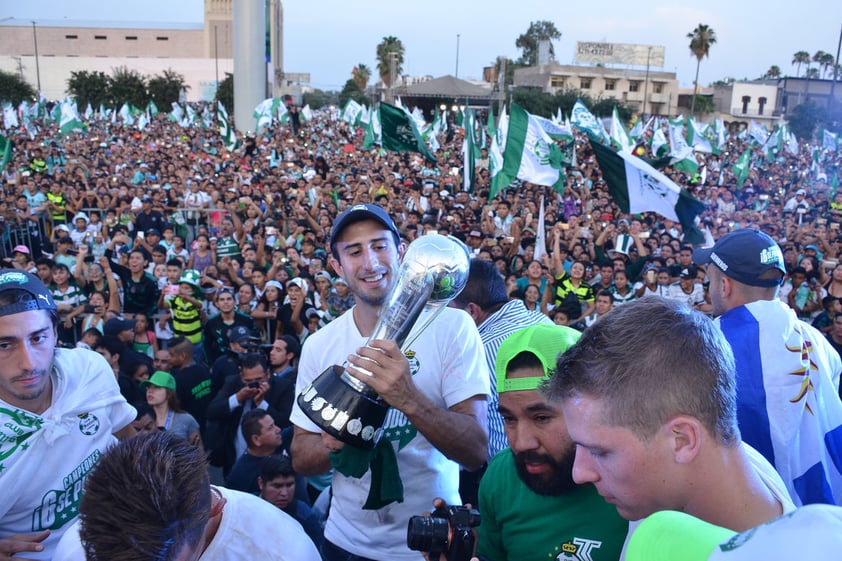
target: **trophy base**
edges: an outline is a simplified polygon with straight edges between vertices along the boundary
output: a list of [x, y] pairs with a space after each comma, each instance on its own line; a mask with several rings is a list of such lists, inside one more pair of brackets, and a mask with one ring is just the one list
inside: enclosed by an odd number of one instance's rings
[[363, 449], [373, 449], [379, 441], [383, 433], [383, 424], [390, 407], [375, 394], [368, 395], [351, 386], [342, 376], [345, 370], [343, 366], [335, 365], [323, 371], [297, 398], [297, 402], [302, 411], [325, 432], [345, 443]]

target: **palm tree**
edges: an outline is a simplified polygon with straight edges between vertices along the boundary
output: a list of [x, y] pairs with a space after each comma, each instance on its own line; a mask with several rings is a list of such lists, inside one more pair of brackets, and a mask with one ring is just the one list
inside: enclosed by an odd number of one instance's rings
[[780, 67], [776, 65], [772, 65], [767, 71], [764, 76], [765, 78], [769, 79], [773, 79], [780, 78], [782, 73]]
[[825, 69], [825, 58], [827, 54], [822, 50], [816, 51], [811, 60], [818, 65], [819, 75], [823, 73]]
[[687, 38], [691, 40], [689, 46], [691, 52], [697, 59], [697, 66], [694, 83], [694, 94], [691, 103], [691, 115], [694, 114], [696, 98], [698, 94], [698, 79], [700, 64], [703, 58], [708, 56], [710, 47], [716, 43], [716, 38], [715, 31], [707, 25], [700, 23], [693, 31], [687, 34]]
[[806, 51], [799, 51], [793, 54], [792, 64], [796, 66], [796, 77], [800, 72], [800, 67], [803, 63], [809, 65], [810, 61], [810, 54]]
[[386, 87], [391, 88], [392, 84], [392, 58], [395, 58], [394, 68], [395, 76], [399, 76], [402, 72], [402, 65], [404, 61], [404, 48], [401, 41], [397, 38], [393, 36], [388, 36], [383, 38], [382, 42], [376, 46], [377, 69], [382, 82]]
[[836, 61], [834, 56], [829, 53], [824, 53], [821, 58], [820, 63], [823, 69], [826, 79], [832, 72]]
[[362, 63], [353, 68], [352, 75], [352, 79], [358, 87], [364, 93], [371, 75], [371, 69]]

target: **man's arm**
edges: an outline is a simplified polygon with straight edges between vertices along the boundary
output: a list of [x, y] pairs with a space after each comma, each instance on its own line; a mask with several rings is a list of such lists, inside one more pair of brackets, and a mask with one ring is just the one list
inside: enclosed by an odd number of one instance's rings
[[329, 456], [330, 451], [324, 443], [322, 434], [308, 431], [294, 424], [294, 431], [290, 451], [295, 472], [305, 476], [318, 475], [326, 473], [332, 468]]
[[132, 424], [129, 424], [113, 434], [119, 440], [125, 440], [131, 438], [137, 434], [137, 433]]
[[[435, 404], [415, 386], [410, 373], [408, 361], [393, 340], [376, 340], [358, 350], [358, 355], [349, 356], [351, 367], [347, 368], [348, 372], [371, 387], [391, 406], [403, 412], [416, 428], [439, 450], [446, 456], [470, 470], [479, 469], [487, 459], [487, 407], [484, 394], [473, 396], [446, 409]], [[372, 376], [359, 372], [354, 366], [370, 371]]]

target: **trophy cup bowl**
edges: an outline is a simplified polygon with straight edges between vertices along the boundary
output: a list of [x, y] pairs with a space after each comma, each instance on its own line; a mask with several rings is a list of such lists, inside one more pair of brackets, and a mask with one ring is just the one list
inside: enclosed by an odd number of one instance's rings
[[[469, 250], [461, 241], [451, 236], [431, 234], [417, 239], [409, 245], [397, 273], [397, 277], [381, 309], [378, 322], [369, 340], [382, 339], [395, 340], [400, 347], [408, 346], [467, 284], [470, 262]], [[382, 426], [390, 406], [367, 385], [348, 373], [343, 365], [333, 365], [320, 374], [296, 399], [302, 411], [325, 432], [352, 446], [370, 449], [376, 446], [383, 432]], [[357, 371], [367, 372], [356, 366]]]

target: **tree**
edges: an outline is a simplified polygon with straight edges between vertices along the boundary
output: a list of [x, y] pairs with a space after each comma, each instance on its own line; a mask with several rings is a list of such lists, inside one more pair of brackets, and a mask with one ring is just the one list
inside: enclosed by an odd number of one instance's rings
[[395, 59], [394, 68], [395, 76], [400, 76], [403, 70], [404, 56], [405, 51], [404, 47], [399, 39], [393, 36], [386, 36], [376, 48], [377, 69], [381, 80], [386, 87], [392, 87], [392, 76], [391, 72], [392, 66], [392, 59]]
[[695, 111], [696, 96], [698, 96], [698, 77], [701, 60], [709, 55], [709, 51], [711, 46], [716, 43], [716, 38], [715, 31], [707, 25], [701, 23], [692, 31], [686, 35], [690, 40], [689, 48], [691, 52], [697, 59], [697, 65], [694, 83], [694, 94], [691, 104], [691, 116]]
[[234, 111], [234, 96], [233, 75], [226, 72], [223, 80], [219, 84], [214, 101], [222, 103], [229, 115]]
[[791, 131], [797, 138], [806, 140], [812, 139], [819, 123], [823, 121], [825, 117], [825, 111], [817, 106], [811, 99], [795, 107], [787, 116]]
[[807, 68], [806, 72], [805, 73], [805, 77], [809, 79], [818, 79], [821, 77], [820, 70], [819, 68]]
[[96, 108], [108, 102], [108, 77], [104, 72], [96, 71], [90, 72], [86, 70], [78, 70], [70, 73], [70, 78], [67, 79], [67, 93], [76, 98], [77, 105], [83, 110], [90, 103], [92, 107]]
[[833, 70], [835, 63], [835, 58], [832, 54], [820, 51], [814, 55], [814, 56], [821, 69], [824, 76], [826, 78], [832, 75]]
[[34, 99], [36, 94], [34, 88], [17, 74], [0, 70], [0, 100], [10, 102], [17, 107], [24, 98]]
[[366, 65], [361, 63], [354, 67], [352, 71], [352, 78], [360, 91], [365, 92], [371, 75], [371, 69]]
[[147, 91], [146, 79], [138, 71], [123, 66], [112, 69], [112, 74], [108, 79], [108, 98], [112, 106], [119, 107], [125, 103], [137, 108], [144, 108], [147, 104], [149, 99]]
[[309, 105], [313, 110], [318, 109], [330, 104], [338, 104], [338, 98], [336, 92], [334, 91], [327, 92], [319, 89], [313, 89], [315, 90], [303, 93], [303, 99], [302, 103], [305, 105]]
[[551, 59], [555, 59], [554, 47], [552, 41], [560, 39], [562, 35], [553, 22], [546, 20], [531, 22], [527, 31], [518, 37], [515, 44], [517, 48], [521, 49], [521, 56], [517, 63], [526, 66], [534, 66], [538, 64], [538, 47], [540, 42], [545, 40], [550, 42], [549, 48], [549, 52]]
[[764, 79], [776, 79], [781, 77], [781, 71], [780, 67], [776, 65], [772, 65], [766, 72], [763, 76]]
[[178, 101], [182, 89], [187, 90], [191, 87], [185, 83], [185, 79], [183, 75], [171, 69], [167, 69], [161, 74], [150, 78], [148, 82], [148, 89], [149, 95], [159, 109], [168, 110], [172, 103]]
[[342, 108], [349, 99], [353, 99], [359, 103], [362, 104], [370, 105], [370, 101], [365, 95], [363, 91], [359, 88], [357, 83], [353, 79], [349, 79], [345, 84], [338, 96], [338, 105]]
[[800, 68], [803, 63], [809, 65], [810, 61], [810, 54], [806, 51], [801, 50], [793, 54], [792, 64], [796, 66], [796, 77], [800, 72]]
[[712, 96], [697, 95], [695, 101], [695, 107], [698, 113], [702, 115], [713, 113], [715, 110], [715, 105]]

